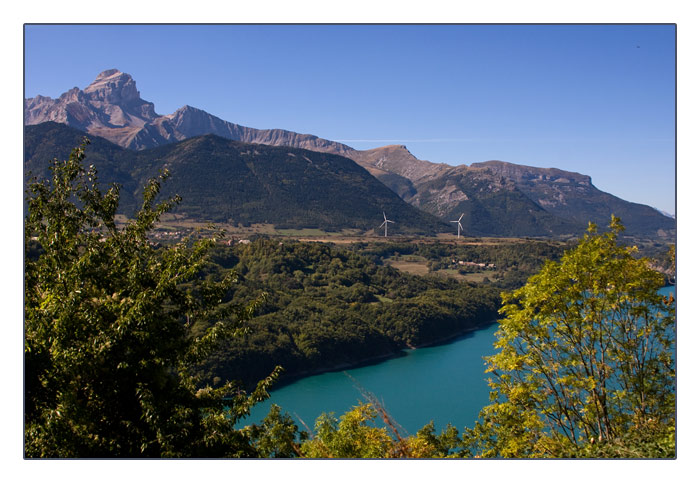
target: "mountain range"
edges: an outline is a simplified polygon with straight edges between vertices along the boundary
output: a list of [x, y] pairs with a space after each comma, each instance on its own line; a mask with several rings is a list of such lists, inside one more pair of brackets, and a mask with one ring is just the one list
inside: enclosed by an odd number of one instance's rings
[[[391, 228], [393, 233], [414, 234], [435, 234], [450, 229], [445, 222], [406, 203], [396, 194], [351, 160], [342, 156], [283, 146], [272, 146], [234, 141], [209, 134], [158, 147], [136, 151], [123, 148], [102, 138], [93, 136], [86, 150], [86, 161], [97, 168], [100, 181], [121, 184], [120, 212], [131, 217], [139, 206], [143, 186], [166, 167], [171, 175], [161, 186], [161, 196], [170, 197], [179, 194], [183, 201], [171, 211], [187, 219], [247, 225], [253, 223], [274, 224], [276, 228], [318, 228], [328, 231], [339, 231], [345, 228], [367, 230], [377, 229], [382, 220], [382, 211], [387, 211], [396, 222]], [[85, 132], [54, 122], [25, 127], [25, 172], [38, 176], [48, 175], [48, 158], [66, 159], [72, 148], [82, 143]]]
[[[440, 227], [434, 216], [448, 223], [464, 213], [463, 225], [467, 234], [502, 236], [562, 236], [580, 234], [590, 220], [604, 226], [612, 213], [621, 217], [630, 234], [658, 237], [675, 236], [675, 220], [648, 206], [628, 202], [597, 189], [589, 176], [552, 168], [546, 169], [495, 161], [453, 166], [416, 159], [405, 146], [394, 145], [361, 151], [341, 143], [281, 129], [260, 130], [225, 121], [194, 107], [185, 106], [168, 115], [157, 114], [153, 103], [143, 100], [131, 76], [112, 68], [99, 74], [94, 82], [82, 90], [76, 87], [54, 99], [42, 95], [24, 100], [25, 125], [36, 125], [52, 121], [104, 139], [125, 149], [118, 159], [126, 159], [128, 150], [136, 155], [129, 161], [154, 167], [159, 163], [150, 156], [171, 155], [182, 149], [190, 153], [203, 149], [194, 156], [199, 164], [186, 168], [189, 178], [180, 182], [191, 182], [193, 173], [201, 172], [195, 178], [203, 180], [204, 173], [226, 178], [235, 174], [222, 168], [226, 150], [230, 150], [229, 157], [239, 159], [242, 152], [258, 152], [261, 157], [256, 159], [258, 181], [263, 166], [276, 170], [281, 169], [283, 159], [294, 165], [300, 158], [316, 159], [312, 155], [288, 149], [282, 158], [281, 152], [260, 147], [246, 147], [239, 143], [293, 148], [350, 159], [408, 204], [434, 217], [421, 218], [421, 231]], [[327, 207], [310, 205], [301, 209], [305, 194], [292, 195], [291, 189], [314, 190], [329, 179], [309, 177], [309, 172], [295, 168], [286, 175], [301, 175], [300, 179], [285, 178], [287, 193], [298, 201], [299, 211], [308, 210], [308, 216], [294, 216], [296, 226], [304, 219], [312, 226], [313, 213], [324, 213]], [[249, 190], [247, 195], [268, 197], [268, 201], [247, 198], [247, 219], [253, 222], [271, 218], [268, 211], [283, 200], [269, 197], [269, 192]], [[241, 210], [222, 213], [206, 211], [227, 204], [219, 201], [207, 204], [197, 201], [203, 206], [189, 213], [213, 219], [241, 216]], [[106, 169], [129, 187], [140, 179], [131, 168], [107, 162]], [[25, 136], [25, 149], [35, 154], [55, 156], [35, 144], [28, 147], [27, 136], [35, 143], [61, 143], [57, 140], [43, 139], [36, 132]], [[228, 185], [215, 179], [220, 190], [210, 195], [216, 198], [229, 198], [229, 204], [234, 202]], [[326, 169], [351, 169], [334, 158], [317, 158], [316, 163], [325, 163]], [[347, 199], [369, 196], [367, 192], [337, 185]], [[182, 141], [211, 134], [240, 144], [226, 144], [212, 136], [183, 146]], [[25, 154], [25, 166], [33, 165], [37, 159]], [[269, 155], [278, 161], [266, 165], [263, 159]], [[135, 153], [147, 153], [148, 164]], [[281, 182], [269, 173], [268, 183]], [[208, 158], [215, 146], [219, 157]], [[369, 222], [357, 222], [353, 226], [369, 226]], [[167, 145], [181, 146], [168, 152]], [[372, 192], [380, 193], [376, 184], [372, 186]], [[44, 131], [56, 133], [55, 126]]]

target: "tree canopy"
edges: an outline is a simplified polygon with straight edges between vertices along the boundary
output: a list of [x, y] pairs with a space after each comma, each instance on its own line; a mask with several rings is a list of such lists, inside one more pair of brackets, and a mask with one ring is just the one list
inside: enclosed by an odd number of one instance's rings
[[524, 286], [503, 296], [504, 304], [500, 311], [505, 316], [497, 333], [499, 353], [487, 358], [493, 402], [482, 410], [480, 421], [465, 433], [466, 454], [490, 457], [672, 457], [675, 453], [675, 307], [673, 298], [660, 295], [657, 290], [664, 285], [664, 277], [650, 268], [647, 260], [633, 257], [634, 249], [618, 245], [617, 240], [623, 229], [619, 219], [612, 217], [609, 232], [601, 235], [593, 224], [576, 248], [567, 252], [559, 262], [550, 262]]
[[[119, 189], [116, 185], [103, 192], [93, 166], [83, 167], [84, 145], [74, 150], [67, 161], [53, 161], [50, 180], [33, 181], [28, 192], [28, 214], [25, 220], [25, 451], [26, 457], [180, 457], [257, 456], [255, 437], [250, 428], [235, 429], [235, 424], [255, 402], [267, 398], [267, 390], [280, 369], [276, 369], [248, 395], [230, 381], [215, 389], [200, 383], [191, 370], [225, 339], [242, 334], [256, 304], [237, 305], [226, 297], [237, 276], [231, 270], [217, 280], [204, 280], [199, 275], [212, 240], [187, 240], [166, 249], [157, 249], [148, 241], [148, 233], [161, 214], [180, 200], [176, 197], [156, 204], [156, 197], [167, 172], [145, 186], [143, 203], [134, 220], [120, 228], [113, 219], [119, 202]], [[199, 320], [207, 320], [207, 330], [194, 337], [190, 329]]]

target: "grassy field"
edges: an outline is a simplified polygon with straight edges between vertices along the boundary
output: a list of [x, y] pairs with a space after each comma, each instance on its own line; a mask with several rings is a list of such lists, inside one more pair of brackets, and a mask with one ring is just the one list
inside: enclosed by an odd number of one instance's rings
[[395, 259], [388, 259], [384, 260], [385, 264], [393, 267], [399, 270], [416, 275], [427, 275], [429, 272], [428, 262], [424, 257], [412, 255], [403, 255]]
[[[180, 232], [180, 236], [197, 232], [204, 237], [224, 232], [225, 239], [246, 239], [259, 235], [288, 238], [309, 242], [322, 242], [342, 245], [354, 243], [440, 243], [452, 245], [496, 245], [520, 242], [524, 240], [516, 238], [461, 237], [459, 239], [453, 234], [443, 233], [436, 236], [406, 236], [398, 235], [386, 237], [377, 234], [372, 230], [366, 231], [349, 229], [338, 232], [327, 232], [316, 228], [293, 229], [279, 229], [271, 224], [253, 224], [246, 226], [228, 223], [212, 223], [190, 219], [180, 214], [165, 213], [156, 225], [156, 231]], [[384, 262], [401, 270], [418, 275], [424, 275], [429, 272], [426, 260], [419, 257], [403, 256], [398, 259]], [[448, 270], [442, 270], [447, 275], [462, 279], [478, 281], [489, 275], [485, 272], [464, 275]], [[122, 215], [116, 215], [116, 223], [123, 226], [128, 220]]]
[[[422, 276], [431, 273], [428, 264], [428, 260], [423, 257], [414, 255], [401, 255], [403, 256], [389, 258], [384, 260], [384, 264], [391, 266], [397, 269], [414, 275], [418, 275]], [[483, 282], [485, 278], [492, 278], [498, 273], [494, 270], [486, 270], [479, 272], [462, 274], [456, 269], [440, 269], [434, 273], [465, 281], [477, 283]]]
[[284, 236], [291, 237], [310, 237], [327, 236], [340, 235], [340, 233], [329, 233], [319, 229], [306, 228], [302, 229], [279, 229], [275, 230], [277, 234]]
[[[234, 238], [248, 238], [255, 235], [262, 235], [286, 237], [307, 241], [326, 241], [342, 243], [361, 241], [368, 238], [367, 234], [358, 230], [345, 230], [338, 232], [328, 232], [318, 229], [311, 228], [295, 229], [278, 229], [272, 224], [251, 224], [247, 226], [228, 223], [213, 223], [198, 221], [186, 218], [181, 215], [168, 213], [162, 216], [160, 222], [156, 225], [156, 229], [172, 231], [183, 230], [200, 230], [206, 232], [218, 232], [223, 230], [227, 236]], [[117, 215], [123, 218], [122, 223], [127, 220], [121, 215]], [[378, 236], [370, 237], [377, 240]]]
[[402, 271], [416, 275], [427, 275], [429, 272], [429, 268], [425, 263], [415, 262], [406, 262], [387, 260], [386, 264], [391, 266]]
[[498, 273], [494, 270], [486, 270], [481, 272], [473, 273], [461, 274], [455, 269], [440, 269], [436, 273], [445, 275], [460, 280], [477, 283], [483, 282], [485, 278], [492, 278]]

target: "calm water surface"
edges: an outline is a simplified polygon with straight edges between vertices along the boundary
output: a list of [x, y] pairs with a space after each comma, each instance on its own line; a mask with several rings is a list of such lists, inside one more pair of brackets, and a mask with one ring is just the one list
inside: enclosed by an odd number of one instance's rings
[[495, 353], [493, 346], [497, 324], [493, 324], [472, 332], [448, 344], [432, 347], [404, 351], [402, 356], [376, 364], [343, 371], [330, 372], [305, 378], [271, 392], [271, 398], [255, 407], [247, 422], [257, 421], [266, 415], [272, 403], [277, 404], [299, 422], [299, 418], [311, 429], [316, 419], [322, 412], [334, 412], [337, 417], [365, 400], [357, 386], [374, 394], [384, 405], [394, 419], [409, 433], [415, 433], [432, 419], [438, 432], [451, 422], [461, 431], [465, 425], [472, 426], [481, 408], [488, 403], [489, 388], [487, 384], [483, 357]]

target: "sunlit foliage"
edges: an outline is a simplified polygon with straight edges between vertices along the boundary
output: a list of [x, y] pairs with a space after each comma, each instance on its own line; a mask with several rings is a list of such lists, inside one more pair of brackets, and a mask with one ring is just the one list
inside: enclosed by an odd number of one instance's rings
[[480, 422], [465, 434], [469, 455], [488, 457], [669, 457], [675, 453], [675, 366], [673, 356], [675, 337], [675, 304], [672, 297], [664, 297], [657, 292], [664, 283], [664, 277], [650, 268], [647, 260], [633, 258], [634, 249], [618, 245], [617, 240], [623, 228], [619, 220], [613, 216], [608, 233], [598, 234], [594, 224], [575, 249], [567, 252], [558, 263], [550, 262], [523, 287], [503, 296], [504, 303], [496, 347], [501, 351], [487, 359], [493, 403], [483, 409]]

